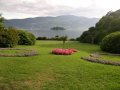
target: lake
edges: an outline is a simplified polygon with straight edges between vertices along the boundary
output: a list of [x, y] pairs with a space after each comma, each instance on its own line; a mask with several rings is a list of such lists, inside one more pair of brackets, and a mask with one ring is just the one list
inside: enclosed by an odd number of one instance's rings
[[48, 37], [53, 37], [57, 35], [62, 36], [63, 36], [67, 35], [69, 39], [70, 38], [75, 38], [79, 37], [82, 33], [84, 31], [74, 31], [70, 30], [58, 31], [59, 32], [51, 30], [50, 31], [46, 30], [28, 30], [31, 32], [37, 37], [40, 36], [41, 37], [45, 37], [43, 36]]

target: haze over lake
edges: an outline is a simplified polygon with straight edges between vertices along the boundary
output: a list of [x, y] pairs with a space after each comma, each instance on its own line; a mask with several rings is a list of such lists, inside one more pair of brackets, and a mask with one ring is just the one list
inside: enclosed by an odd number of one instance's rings
[[38, 17], [32, 18], [20, 19], [16, 19], [6, 20], [6, 26], [11, 26], [15, 27], [19, 29], [24, 29], [30, 31], [36, 35], [37, 37], [39, 36], [52, 37], [56, 36], [56, 34], [57, 32], [53, 30], [51, 30], [51, 28], [56, 26], [63, 27], [67, 30], [63, 30], [59, 31], [59, 35], [61, 36], [66, 35], [70, 38], [74, 38], [79, 37], [82, 33], [83, 31], [88, 30], [89, 27], [94, 26], [95, 26], [95, 23], [98, 22], [99, 18], [90, 18], [78, 16], [70, 15], [61, 15], [63, 16], [51, 17]]

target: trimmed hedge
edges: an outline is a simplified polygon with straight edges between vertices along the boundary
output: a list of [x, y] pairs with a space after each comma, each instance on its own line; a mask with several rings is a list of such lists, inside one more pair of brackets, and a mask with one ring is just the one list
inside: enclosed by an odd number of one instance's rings
[[20, 30], [18, 30], [18, 34], [20, 39], [19, 38], [18, 44], [21, 45], [34, 45], [36, 40], [36, 37], [31, 33], [26, 31]]
[[100, 44], [101, 50], [102, 50], [107, 52], [120, 54], [120, 31], [117, 32], [113, 33], [112, 33], [108, 35], [102, 40], [101, 45]]

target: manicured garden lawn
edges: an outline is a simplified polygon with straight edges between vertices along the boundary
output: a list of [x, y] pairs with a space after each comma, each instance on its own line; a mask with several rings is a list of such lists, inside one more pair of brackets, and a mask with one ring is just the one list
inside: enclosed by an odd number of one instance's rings
[[[35, 49], [37, 50], [39, 54], [38, 56], [26, 57], [0, 57], [0, 90], [120, 90], [120, 66], [102, 65], [104, 64], [93, 63], [80, 59], [81, 56], [89, 56], [90, 53], [99, 52], [101, 52], [98, 45], [83, 44], [78, 42], [67, 42], [66, 44], [66, 48], [74, 48], [80, 51], [72, 55], [67, 56], [59, 55], [54, 55], [50, 53], [52, 49], [62, 47], [62, 42], [60, 41], [37, 41], [36, 45], [34, 46], [18, 46], [15, 48]], [[104, 56], [104, 58], [111, 59], [116, 61], [120, 61], [120, 56]]]

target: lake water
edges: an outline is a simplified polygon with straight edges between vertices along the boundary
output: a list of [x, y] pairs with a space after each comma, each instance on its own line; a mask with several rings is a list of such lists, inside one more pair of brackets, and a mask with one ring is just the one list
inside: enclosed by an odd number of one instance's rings
[[43, 36], [48, 37], [53, 37], [57, 35], [62, 36], [63, 36], [67, 35], [69, 39], [70, 38], [75, 38], [79, 37], [82, 33], [84, 31], [72, 31], [68, 30], [60, 31], [56, 32], [58, 31], [49, 30], [51, 31], [45, 30], [44, 31], [38, 30], [28, 30], [31, 32], [37, 37], [40, 36], [41, 37], [45, 37]]

